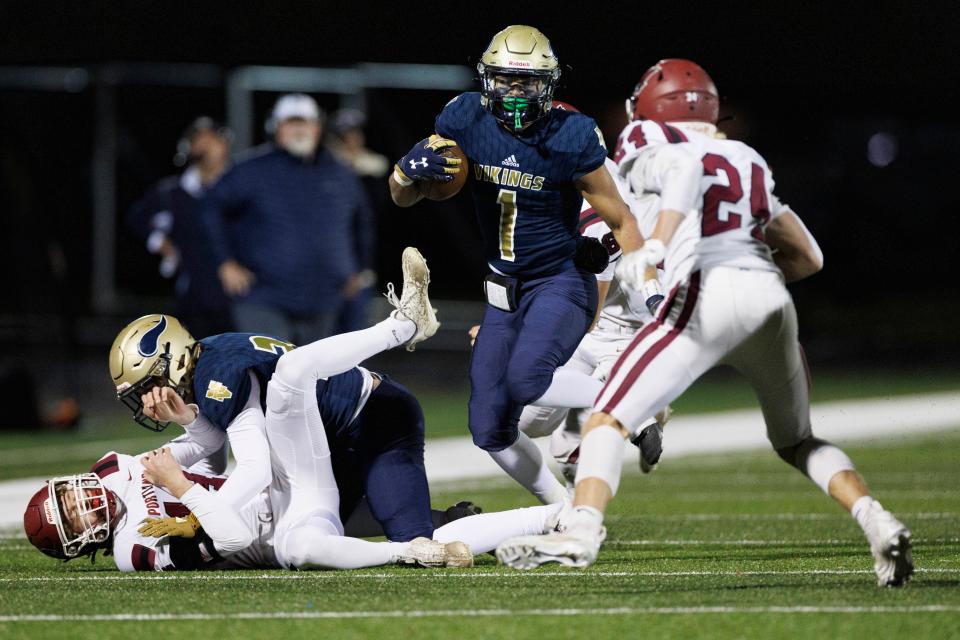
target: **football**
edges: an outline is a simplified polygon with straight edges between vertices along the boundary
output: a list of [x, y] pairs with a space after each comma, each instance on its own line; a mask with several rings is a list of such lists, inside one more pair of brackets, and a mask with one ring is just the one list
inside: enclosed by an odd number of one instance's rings
[[463, 187], [466, 181], [469, 169], [467, 157], [459, 146], [454, 146], [443, 149], [442, 154], [446, 157], [456, 157], [461, 160], [460, 171], [454, 175], [454, 179], [448, 182], [428, 181], [422, 181], [418, 183], [419, 192], [426, 198], [433, 201], [444, 201], [456, 195]]

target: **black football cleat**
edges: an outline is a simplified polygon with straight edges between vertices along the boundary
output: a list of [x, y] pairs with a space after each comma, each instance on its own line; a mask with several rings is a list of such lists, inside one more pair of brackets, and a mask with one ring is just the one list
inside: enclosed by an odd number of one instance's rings
[[658, 463], [662, 453], [663, 428], [659, 422], [655, 422], [650, 424], [636, 434], [631, 438], [631, 442], [639, 448], [639, 463], [641, 472], [646, 473], [653, 471]]

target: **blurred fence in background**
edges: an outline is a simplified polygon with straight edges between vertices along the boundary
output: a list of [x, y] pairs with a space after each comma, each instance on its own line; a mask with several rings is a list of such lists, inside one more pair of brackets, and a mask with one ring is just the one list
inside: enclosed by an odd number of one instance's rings
[[[125, 232], [121, 221], [131, 203], [159, 178], [175, 171], [170, 160], [182, 128], [199, 113], [226, 119], [236, 134], [237, 151], [265, 140], [262, 124], [278, 92], [311, 92], [326, 110], [354, 107], [368, 114], [367, 146], [393, 159], [432, 130], [434, 116], [453, 95], [472, 88], [473, 71], [467, 66], [362, 63], [332, 68], [113, 63], [93, 66], [0, 67], [0, 204], [7, 233], [3, 256], [6, 294], [0, 304], [0, 340], [3, 369], [32, 371], [41, 397], [66, 393], [110, 401], [105, 352], [117, 330], [133, 316], [171, 309], [171, 283], [157, 275], [156, 260]], [[949, 366], [960, 353], [951, 320], [960, 310], [954, 277], [952, 244], [960, 234], [950, 167], [960, 140], [960, 123], [931, 116], [894, 117], [872, 104], [866, 113], [835, 112], [828, 104], [796, 100], [765, 111], [764, 105], [726, 104], [724, 130], [754, 145], [773, 166], [780, 196], [799, 212], [825, 249], [826, 271], [795, 287], [805, 346], [812, 362], [828, 366], [894, 367], [910, 364]], [[429, 259], [443, 327], [439, 336], [423, 345], [425, 362], [420, 375], [449, 383], [465, 384], [466, 330], [481, 318], [480, 282], [485, 270], [469, 195], [464, 194], [446, 203], [424, 203], [408, 211], [389, 206], [378, 211], [380, 288], [400, 277], [398, 254], [408, 244], [418, 245]], [[627, 81], [557, 94], [597, 119], [611, 146], [624, 121], [621, 105]]]

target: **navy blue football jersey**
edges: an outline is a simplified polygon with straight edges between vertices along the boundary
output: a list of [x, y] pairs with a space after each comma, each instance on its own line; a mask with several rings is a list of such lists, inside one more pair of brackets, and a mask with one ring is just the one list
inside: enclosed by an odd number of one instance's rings
[[[224, 431], [242, 410], [250, 393], [251, 385], [248, 372], [252, 372], [259, 382], [262, 408], [266, 403], [266, 389], [280, 356], [296, 347], [290, 343], [272, 337], [248, 333], [226, 333], [199, 340], [202, 348], [194, 373], [193, 386], [195, 400], [202, 414], [215, 425]], [[355, 368], [317, 383], [317, 397], [321, 415], [326, 428], [336, 431], [351, 421], [359, 403], [363, 386], [363, 378], [360, 370]]]
[[436, 119], [436, 133], [457, 142], [469, 160], [471, 183], [476, 211], [483, 238], [486, 258], [492, 268], [507, 275], [529, 277], [555, 274], [570, 265], [576, 248], [577, 225], [582, 199], [572, 182], [603, 165], [607, 153], [600, 131], [592, 119], [579, 113], [555, 109], [520, 135], [512, 135], [481, 105], [479, 93], [471, 92], [459, 95], [448, 103]]

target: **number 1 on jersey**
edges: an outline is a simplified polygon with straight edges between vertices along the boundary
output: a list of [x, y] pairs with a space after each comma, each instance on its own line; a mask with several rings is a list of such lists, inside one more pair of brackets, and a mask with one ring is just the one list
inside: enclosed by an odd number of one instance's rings
[[497, 200], [500, 205], [500, 222], [499, 226], [500, 248], [500, 255], [501, 259], [512, 262], [515, 258], [514, 253], [514, 235], [517, 215], [516, 192], [512, 190], [500, 189]]

